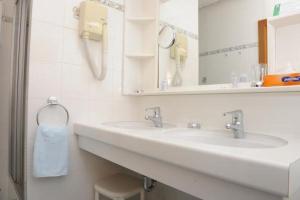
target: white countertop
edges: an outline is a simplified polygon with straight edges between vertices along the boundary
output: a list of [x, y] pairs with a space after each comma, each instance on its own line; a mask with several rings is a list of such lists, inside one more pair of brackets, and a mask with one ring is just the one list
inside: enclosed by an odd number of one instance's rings
[[284, 133], [281, 135], [273, 135], [289, 141], [287, 145], [279, 148], [269, 148], [261, 149], [228, 147], [204, 144], [196, 144], [190, 142], [167, 140], [155, 136], [163, 132], [159, 130], [129, 130], [101, 125], [81, 124], [79, 123], [74, 125], [74, 130], [76, 134], [82, 137], [86, 137], [125, 149], [188, 169], [213, 176], [222, 179], [260, 190], [283, 196], [288, 196], [294, 193], [300, 189], [300, 177], [294, 177], [300, 174], [300, 134], [294, 134]]

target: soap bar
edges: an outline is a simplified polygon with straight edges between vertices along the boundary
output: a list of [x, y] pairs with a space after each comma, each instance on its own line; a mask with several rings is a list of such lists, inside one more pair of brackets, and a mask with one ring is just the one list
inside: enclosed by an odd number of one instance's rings
[[264, 77], [264, 82], [263, 86], [265, 87], [280, 86], [287, 86], [300, 85], [300, 73], [294, 73], [290, 74], [268, 75]]

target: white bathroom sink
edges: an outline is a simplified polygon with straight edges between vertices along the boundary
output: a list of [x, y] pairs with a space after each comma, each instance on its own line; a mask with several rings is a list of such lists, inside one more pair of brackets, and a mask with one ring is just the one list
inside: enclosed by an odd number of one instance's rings
[[160, 136], [168, 140], [184, 142], [192, 143], [197, 144], [205, 144], [221, 146], [229, 147], [248, 148], [276, 148], [284, 146], [288, 144], [286, 140], [276, 137], [259, 134], [247, 133], [246, 138], [242, 139], [235, 139], [231, 133], [226, 131], [211, 131], [195, 130], [184, 129], [180, 130], [174, 130], [165, 132], [164, 134], [160, 134]]
[[229, 185], [228, 190], [232, 190], [232, 185], [239, 185], [238, 190], [241, 189], [240, 185], [245, 186], [247, 193], [250, 188], [265, 192], [269, 195], [270, 193], [276, 196], [285, 197], [300, 191], [300, 181], [296, 178], [291, 178], [291, 174], [300, 174], [300, 138], [299, 134], [293, 133], [286, 133], [281, 136], [277, 136], [281, 133], [268, 134], [264, 135], [260, 134], [248, 133], [246, 139], [234, 139], [231, 131], [215, 131], [181, 128], [159, 129], [156, 130], [150, 122], [111, 122], [104, 125], [74, 124], [74, 130], [78, 137], [80, 148], [91, 153], [142, 174], [146, 174], [157, 169], [152, 177], [158, 180], [161, 178], [168, 181], [165, 183], [174, 183], [174, 174], [179, 174], [180, 183], [177, 187], [182, 190], [190, 191], [188, 186], [192, 183], [197, 185], [193, 188], [200, 188], [207, 183], [209, 188], [218, 188], [220, 184]]
[[165, 123], [163, 124], [163, 128], [159, 128], [155, 127], [153, 123], [152, 122], [142, 121], [120, 121], [118, 122], [109, 122], [103, 123], [103, 125], [112, 127], [117, 128], [125, 129], [136, 130], [155, 130], [166, 129], [175, 128], [176, 126], [171, 124]]

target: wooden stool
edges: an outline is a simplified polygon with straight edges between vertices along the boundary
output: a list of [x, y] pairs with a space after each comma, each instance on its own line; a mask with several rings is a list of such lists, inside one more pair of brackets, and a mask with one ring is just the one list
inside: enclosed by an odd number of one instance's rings
[[97, 182], [94, 187], [95, 191], [95, 200], [100, 200], [100, 194], [113, 200], [124, 200], [139, 194], [140, 196], [140, 200], [144, 200], [145, 198], [145, 192], [143, 186], [142, 181], [134, 177], [124, 174], [114, 174], [116, 175], [109, 176], [102, 179]]

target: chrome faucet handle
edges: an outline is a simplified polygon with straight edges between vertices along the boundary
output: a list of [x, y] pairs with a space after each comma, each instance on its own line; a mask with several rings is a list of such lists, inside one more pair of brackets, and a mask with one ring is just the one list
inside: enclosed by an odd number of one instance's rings
[[201, 124], [198, 122], [189, 122], [187, 125], [188, 128], [193, 129], [201, 129]]
[[229, 124], [231, 123], [226, 124], [226, 129], [240, 130], [238, 129], [241, 127], [239, 127], [241, 124], [242, 123], [238, 121], [233, 124]]
[[241, 116], [242, 118], [243, 114], [243, 111], [241, 110], [236, 110], [234, 111], [226, 112], [225, 111], [224, 116], [231, 115], [234, 117], [237, 116]]
[[[162, 128], [163, 126], [162, 120], [161, 111], [160, 107], [153, 107], [151, 108], [146, 108], [145, 111], [146, 112], [145, 117], [146, 120], [149, 120], [153, 122], [156, 128], [157, 127]], [[149, 115], [148, 111], [152, 111], [154, 113], [151, 115]]]
[[232, 115], [232, 123], [229, 123], [225, 125], [226, 129], [231, 129], [233, 132], [235, 138], [243, 138], [245, 137], [244, 126], [244, 115], [242, 110], [237, 110], [233, 111], [224, 113], [224, 116], [231, 115]]
[[160, 107], [150, 107], [152, 108], [147, 108], [145, 109], [146, 115], [146, 117], [150, 118], [149, 117], [149, 115], [147, 115], [148, 112], [151, 111], [153, 112], [153, 115], [157, 117], [160, 116], [161, 112], [161, 111]]

